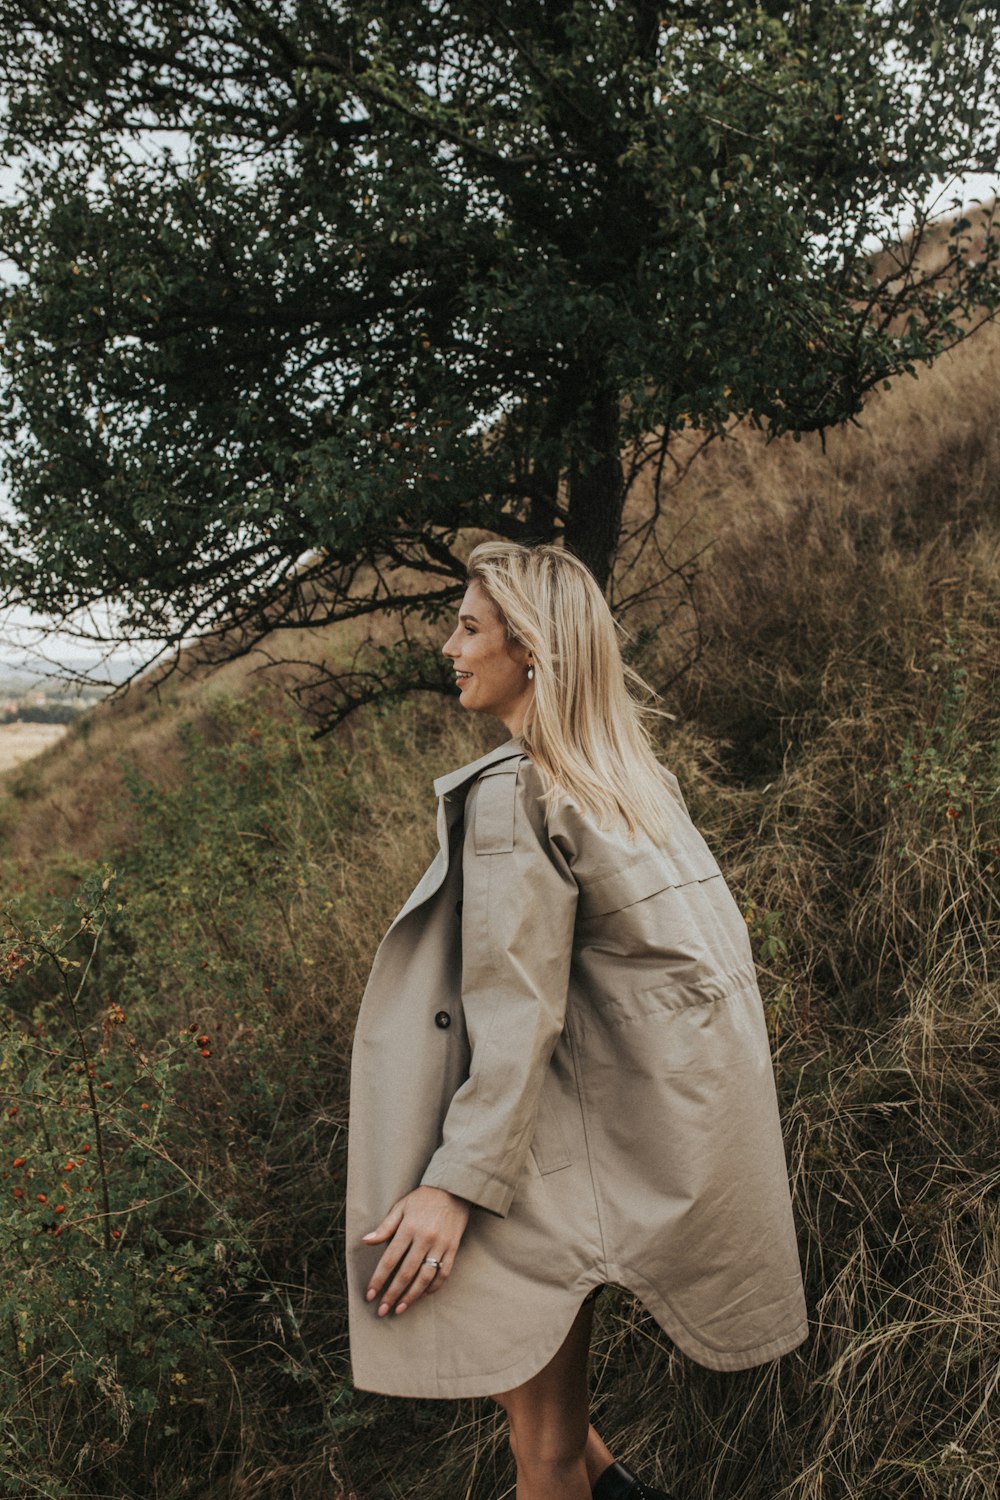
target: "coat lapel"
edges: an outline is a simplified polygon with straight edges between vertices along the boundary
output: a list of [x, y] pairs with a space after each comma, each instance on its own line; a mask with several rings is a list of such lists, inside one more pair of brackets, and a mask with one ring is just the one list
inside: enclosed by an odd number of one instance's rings
[[408, 914], [431, 898], [443, 884], [448, 872], [451, 829], [464, 808], [464, 799], [450, 795], [472, 780], [486, 768], [503, 760], [524, 754], [523, 742], [519, 737], [515, 737], [475, 761], [434, 780], [434, 789], [438, 798], [437, 823], [438, 853], [391, 924], [389, 932]]
[[442, 799], [467, 781], [472, 779], [487, 767], [495, 763], [524, 753], [524, 745], [520, 737], [513, 738], [471, 763], [434, 780], [434, 789], [437, 796]]

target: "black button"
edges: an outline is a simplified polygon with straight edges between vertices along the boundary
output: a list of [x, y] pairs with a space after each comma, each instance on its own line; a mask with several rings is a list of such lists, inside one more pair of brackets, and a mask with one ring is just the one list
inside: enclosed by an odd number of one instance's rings
[[462, 913], [463, 905], [462, 898], [455, 902], [455, 910], [456, 914], [460, 917]]
[[451, 1023], [451, 1018], [449, 1012], [441, 1010], [435, 1016], [435, 1025], [441, 1029], [447, 1029]]

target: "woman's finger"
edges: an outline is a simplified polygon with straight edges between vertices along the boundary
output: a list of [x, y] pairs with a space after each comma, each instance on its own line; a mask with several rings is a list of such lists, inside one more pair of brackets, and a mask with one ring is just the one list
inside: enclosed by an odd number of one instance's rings
[[396, 1232], [402, 1220], [404, 1211], [404, 1204], [401, 1199], [393, 1207], [377, 1227], [362, 1236], [362, 1242], [373, 1244], [378, 1243], [387, 1239]]
[[[447, 1281], [454, 1263], [455, 1256], [450, 1252], [445, 1252], [440, 1258], [441, 1263], [435, 1275], [423, 1295], [431, 1295], [441, 1289]], [[428, 1272], [433, 1270], [432, 1266], [427, 1268]]]
[[426, 1262], [425, 1258], [408, 1290], [404, 1291], [401, 1298], [394, 1307], [396, 1315], [402, 1314], [422, 1296], [428, 1293], [436, 1283], [439, 1276], [439, 1268]]
[[[385, 1316], [410, 1287], [420, 1273], [422, 1254], [412, 1245], [379, 1300], [378, 1313], [380, 1317]], [[433, 1270], [430, 1266], [424, 1270]]]
[[390, 1277], [400, 1264], [412, 1245], [412, 1235], [404, 1231], [396, 1234], [384, 1251], [369, 1281], [366, 1296], [366, 1301], [372, 1301], [381, 1290]]

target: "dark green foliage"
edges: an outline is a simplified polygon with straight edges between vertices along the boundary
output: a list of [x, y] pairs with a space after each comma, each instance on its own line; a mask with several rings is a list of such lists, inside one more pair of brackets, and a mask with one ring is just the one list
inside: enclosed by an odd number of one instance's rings
[[198, 1061], [197, 1024], [177, 1035], [136, 1037], [121, 1002], [128, 988], [113, 964], [101, 966], [102, 944], [123, 919], [114, 873], [106, 869], [90, 874], [61, 918], [44, 922], [8, 912], [0, 971], [8, 996], [2, 1017], [0, 1238], [4, 1271], [0, 1301], [2, 1339], [0, 1478], [5, 1496], [67, 1496], [87, 1492], [111, 1470], [139, 1475], [142, 1449], [154, 1473], [166, 1454], [197, 1464], [211, 1445], [184, 1418], [192, 1385], [205, 1403], [225, 1402], [225, 1363], [211, 1341], [219, 1310], [245, 1283], [256, 1258], [207, 1187], [199, 1223], [186, 1219], [180, 1203], [198, 1201], [190, 1173], [198, 1154], [181, 1101]]

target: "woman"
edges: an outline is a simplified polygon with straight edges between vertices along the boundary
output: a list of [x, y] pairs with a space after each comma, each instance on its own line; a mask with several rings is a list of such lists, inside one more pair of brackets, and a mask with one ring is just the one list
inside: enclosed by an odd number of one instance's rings
[[710, 1369], [735, 1370], [762, 1363], [797, 1346], [806, 1335], [805, 1311], [768, 1042], [745, 924], [669, 773], [656, 762], [627, 684], [613, 619], [590, 572], [565, 549], [490, 542], [474, 548], [457, 626], [443, 649], [453, 663], [462, 707], [500, 717], [512, 737], [497, 750], [437, 781], [439, 853], [382, 940], [359, 1014], [352, 1064], [347, 1206], [351, 1353], [358, 1387], [411, 1397], [493, 1396], [507, 1411], [520, 1500], [638, 1500], [659, 1495], [618, 1462], [589, 1424], [586, 1370], [594, 1293], [608, 1281], [634, 1292], [680, 1349]]

